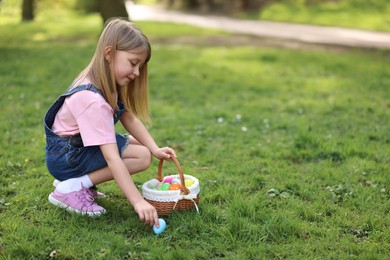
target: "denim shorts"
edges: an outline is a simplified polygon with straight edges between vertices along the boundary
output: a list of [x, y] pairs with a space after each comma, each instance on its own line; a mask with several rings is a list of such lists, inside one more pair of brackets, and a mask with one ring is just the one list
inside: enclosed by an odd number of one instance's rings
[[[107, 166], [106, 161], [101, 151], [99, 146], [90, 146], [84, 147], [80, 136], [78, 135], [71, 137], [67, 137], [51, 136], [46, 138], [47, 142], [46, 149], [46, 163], [49, 171], [53, 177], [60, 181], [63, 181], [72, 178], [80, 177]], [[123, 150], [129, 145], [129, 136], [116, 133], [116, 139], [119, 152], [122, 157]]]

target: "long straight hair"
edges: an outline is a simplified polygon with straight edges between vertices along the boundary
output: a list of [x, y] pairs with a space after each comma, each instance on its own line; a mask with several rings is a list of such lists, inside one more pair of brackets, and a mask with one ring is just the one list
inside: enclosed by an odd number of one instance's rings
[[[87, 76], [95, 86], [101, 89], [106, 100], [114, 110], [117, 106], [116, 96], [125, 105], [125, 109], [139, 118], [145, 123], [150, 124], [151, 121], [149, 112], [148, 95], [148, 73], [147, 64], [151, 56], [151, 47], [148, 39], [135, 24], [126, 20], [118, 18], [114, 18], [107, 21], [103, 31], [100, 36], [94, 55], [90, 63], [79, 75], [75, 82], [80, 81]], [[116, 83], [114, 67], [113, 62], [108, 62], [105, 58], [105, 48], [111, 46], [111, 52], [112, 60], [114, 59], [117, 51], [129, 51], [136, 48], [143, 48], [147, 53], [147, 57], [144, 64], [140, 69], [139, 76], [129, 83], [127, 87], [118, 87]]]

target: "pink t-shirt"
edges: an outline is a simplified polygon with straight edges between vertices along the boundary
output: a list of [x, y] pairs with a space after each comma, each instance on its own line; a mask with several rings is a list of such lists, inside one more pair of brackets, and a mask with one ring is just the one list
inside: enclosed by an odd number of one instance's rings
[[116, 143], [114, 123], [113, 116], [114, 112], [112, 108], [101, 95], [89, 90], [83, 90], [75, 93], [70, 96], [66, 97], [64, 103], [57, 113], [52, 127], [52, 131], [59, 136], [71, 136], [80, 133], [83, 141], [84, 146], [90, 146], [114, 143]]

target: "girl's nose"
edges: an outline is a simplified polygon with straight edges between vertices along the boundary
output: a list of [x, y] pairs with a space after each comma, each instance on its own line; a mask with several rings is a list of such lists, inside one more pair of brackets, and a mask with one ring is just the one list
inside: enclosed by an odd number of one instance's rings
[[133, 74], [137, 76], [138, 77], [140, 73], [139, 67], [137, 65], [134, 69]]

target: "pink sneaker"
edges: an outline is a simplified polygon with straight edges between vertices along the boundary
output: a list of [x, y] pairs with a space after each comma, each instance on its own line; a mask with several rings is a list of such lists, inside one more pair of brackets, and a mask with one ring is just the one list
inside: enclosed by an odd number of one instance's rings
[[[88, 189], [92, 192], [94, 198], [104, 198], [106, 197], [104, 193], [97, 191], [97, 187], [95, 186], [92, 187]], [[57, 185], [62, 181], [60, 181], [56, 179], [53, 182], [53, 186], [56, 187], [57, 187]]]
[[63, 208], [71, 212], [75, 212], [84, 215], [86, 214], [90, 216], [98, 216], [107, 211], [95, 202], [93, 198], [93, 192], [89, 189], [83, 188], [79, 191], [63, 194], [55, 191], [50, 194], [48, 198], [49, 202], [58, 207]]

